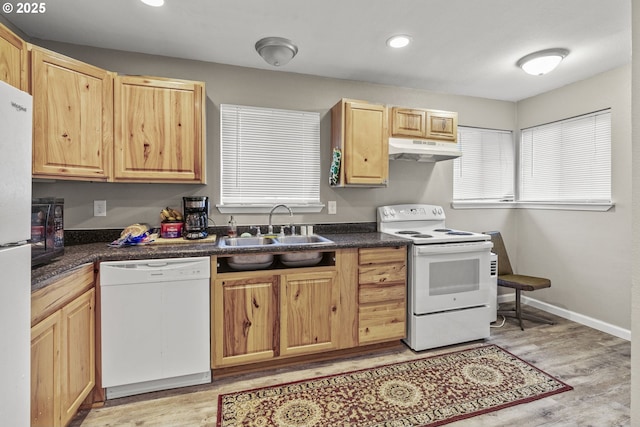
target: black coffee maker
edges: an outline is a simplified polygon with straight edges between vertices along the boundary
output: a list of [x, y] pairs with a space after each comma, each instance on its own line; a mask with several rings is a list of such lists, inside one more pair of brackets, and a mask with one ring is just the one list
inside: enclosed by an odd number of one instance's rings
[[193, 196], [189, 197], [183, 197], [184, 226], [183, 231], [183, 237], [186, 239], [201, 239], [208, 236], [207, 227], [208, 229], [208, 197], [204, 196]]

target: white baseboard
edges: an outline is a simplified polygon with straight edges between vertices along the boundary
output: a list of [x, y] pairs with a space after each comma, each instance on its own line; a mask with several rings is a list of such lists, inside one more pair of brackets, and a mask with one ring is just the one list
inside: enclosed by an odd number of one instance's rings
[[[631, 340], [631, 331], [602, 321], [597, 319], [543, 302], [526, 296], [522, 296], [522, 303], [541, 310], [592, 328], [629, 341]], [[506, 302], [511, 302], [515, 300], [515, 295], [512, 293], [498, 295], [498, 304]]]

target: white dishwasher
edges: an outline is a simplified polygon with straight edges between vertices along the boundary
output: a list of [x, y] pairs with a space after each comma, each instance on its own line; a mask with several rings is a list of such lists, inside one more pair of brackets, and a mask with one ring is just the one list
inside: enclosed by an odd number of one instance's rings
[[210, 257], [181, 258], [104, 262], [100, 264], [102, 371], [102, 386], [106, 388], [107, 399], [133, 395], [153, 391], [211, 382], [210, 357], [210, 322], [209, 295]]

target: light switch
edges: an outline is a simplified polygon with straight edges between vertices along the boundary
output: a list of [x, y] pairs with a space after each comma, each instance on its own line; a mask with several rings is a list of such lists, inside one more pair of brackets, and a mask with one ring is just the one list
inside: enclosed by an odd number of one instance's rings
[[94, 216], [106, 216], [107, 214], [107, 209], [106, 200], [94, 200]]
[[337, 206], [336, 201], [328, 201], [327, 204], [328, 214], [336, 214], [337, 212]]

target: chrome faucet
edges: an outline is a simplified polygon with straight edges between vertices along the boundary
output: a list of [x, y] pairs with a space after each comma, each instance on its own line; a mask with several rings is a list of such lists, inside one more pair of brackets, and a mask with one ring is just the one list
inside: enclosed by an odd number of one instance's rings
[[282, 207], [286, 208], [288, 210], [291, 217], [293, 216], [293, 213], [291, 209], [287, 205], [283, 204], [277, 204], [270, 210], [269, 217], [268, 230], [268, 234], [273, 234], [272, 216], [274, 212], [277, 208]]

